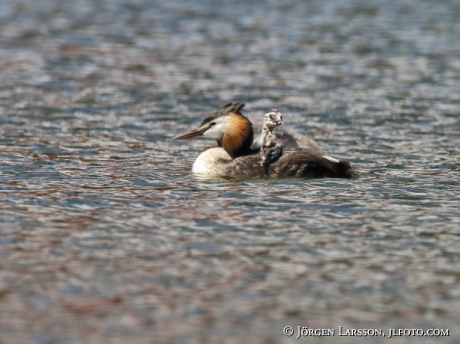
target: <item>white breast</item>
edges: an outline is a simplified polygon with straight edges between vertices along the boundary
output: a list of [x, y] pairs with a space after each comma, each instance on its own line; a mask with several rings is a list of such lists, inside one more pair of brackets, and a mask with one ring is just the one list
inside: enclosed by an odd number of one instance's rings
[[224, 164], [233, 160], [230, 156], [223, 148], [219, 147], [215, 147], [207, 150], [199, 155], [192, 167], [192, 173], [198, 174], [213, 175], [222, 175]]

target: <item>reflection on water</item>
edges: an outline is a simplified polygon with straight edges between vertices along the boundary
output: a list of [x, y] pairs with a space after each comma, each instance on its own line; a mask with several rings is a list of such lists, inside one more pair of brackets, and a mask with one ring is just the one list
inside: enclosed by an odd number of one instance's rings
[[[445, 2], [408, 0], [403, 3], [347, 1], [186, 2], [182, 0], [160, 1], [10, 1], [0, 3], [0, 178], [1, 186], [0, 221], [0, 330], [5, 341], [35, 343], [108, 340], [177, 343], [201, 342], [258, 343], [293, 342], [281, 332], [286, 325], [314, 328], [450, 328], [450, 338], [423, 337], [424, 343], [457, 342], [460, 301], [458, 293], [460, 252], [459, 184], [460, 46], [459, 6], [454, 0]], [[313, 135], [327, 153], [347, 159], [360, 171], [360, 180], [313, 180], [203, 179], [189, 174], [196, 155], [213, 144], [209, 140], [171, 141], [174, 136], [196, 126], [204, 115], [230, 101], [245, 101], [247, 115], [259, 129], [265, 111], [274, 107], [283, 112], [286, 130]], [[340, 342], [355, 343], [356, 338], [342, 338]], [[382, 338], [366, 338], [371, 343], [381, 343]], [[415, 338], [392, 338], [401, 343]]]

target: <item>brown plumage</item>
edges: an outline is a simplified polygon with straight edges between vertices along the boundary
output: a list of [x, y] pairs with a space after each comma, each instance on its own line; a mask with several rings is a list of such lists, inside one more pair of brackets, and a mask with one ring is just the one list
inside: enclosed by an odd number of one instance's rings
[[242, 115], [238, 113], [233, 112], [228, 115], [228, 121], [227, 126], [232, 129], [225, 133], [219, 146], [222, 146], [232, 158], [244, 155], [249, 151], [253, 141], [253, 131], [251, 122], [247, 118]]
[[277, 178], [284, 177], [315, 178], [350, 178], [354, 179], [358, 176], [347, 160], [339, 159], [335, 162], [304, 149], [299, 149], [295, 151], [285, 151], [281, 157], [276, 161], [267, 165], [260, 164], [260, 158], [259, 154], [253, 154], [236, 158], [225, 164], [223, 171], [223, 175], [264, 177], [265, 176]]

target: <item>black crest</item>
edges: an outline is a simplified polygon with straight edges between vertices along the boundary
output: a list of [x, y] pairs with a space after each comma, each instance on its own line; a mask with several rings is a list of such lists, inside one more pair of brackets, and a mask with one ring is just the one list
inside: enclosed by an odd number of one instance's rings
[[218, 110], [209, 114], [209, 115], [204, 118], [200, 125], [200, 127], [207, 123], [208, 123], [214, 120], [219, 117], [224, 116], [230, 113], [236, 113], [241, 114], [241, 109], [243, 109], [245, 105], [244, 103], [239, 102], [237, 103], [228, 103]]

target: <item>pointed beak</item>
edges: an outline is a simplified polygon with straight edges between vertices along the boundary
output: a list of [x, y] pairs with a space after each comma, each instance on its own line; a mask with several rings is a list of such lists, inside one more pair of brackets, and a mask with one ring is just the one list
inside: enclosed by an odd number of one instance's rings
[[275, 125], [280, 126], [278, 125], [283, 125], [283, 124], [282, 120], [278, 119], [274, 119], [272, 120]]
[[176, 136], [171, 140], [176, 140], [187, 139], [199, 136], [202, 136], [203, 134], [206, 130], [206, 128], [196, 128], [198, 129], [194, 129], [184, 134]]

